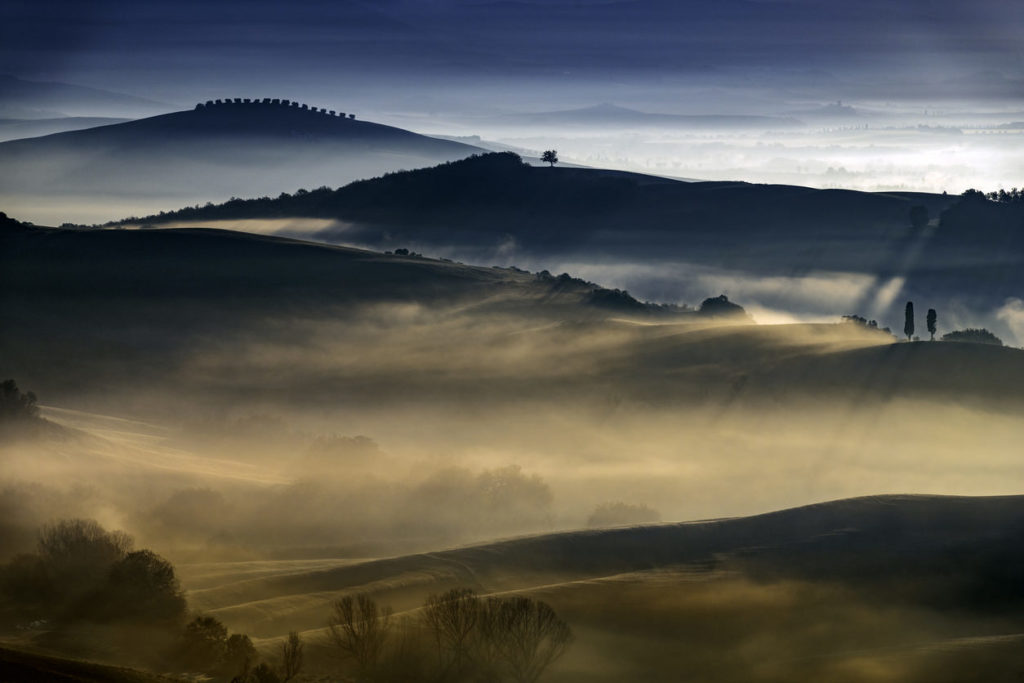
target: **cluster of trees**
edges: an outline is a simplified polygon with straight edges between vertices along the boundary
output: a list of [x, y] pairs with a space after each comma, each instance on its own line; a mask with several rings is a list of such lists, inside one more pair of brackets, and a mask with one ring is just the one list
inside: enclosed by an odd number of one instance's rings
[[133, 550], [133, 539], [121, 531], [108, 532], [95, 521], [86, 519], [68, 519], [45, 525], [39, 532], [36, 553], [17, 555], [0, 569], [0, 592], [7, 608], [5, 616], [13, 620], [45, 621], [56, 626], [84, 621], [99, 623], [139, 621], [173, 628], [181, 623], [186, 613], [186, 604], [172, 565], [150, 550]]
[[[979, 343], [1003, 346], [1003, 341], [985, 328], [968, 328], [950, 332], [943, 335], [939, 340]], [[919, 340], [914, 335], [916, 330], [914, 308], [913, 302], [907, 301], [905, 308], [905, 314], [904, 333], [908, 340]], [[930, 335], [930, 340], [934, 342], [937, 331], [938, 316], [935, 309], [928, 309], [925, 319], [926, 328]], [[868, 320], [858, 315], [844, 315], [841, 319], [845, 322], [863, 325], [872, 328], [878, 328], [878, 323], [874, 320]], [[883, 330], [889, 332], [889, 327]]]
[[17, 555], [0, 569], [0, 622], [9, 627], [28, 624], [54, 634], [59, 644], [62, 634], [87, 631], [128, 644], [138, 653], [130, 663], [198, 670], [240, 683], [285, 683], [297, 674], [302, 665], [302, 643], [297, 634], [292, 633], [281, 650], [281, 665], [276, 668], [264, 663], [257, 664], [257, 652], [245, 634], [232, 634], [216, 619], [205, 615], [189, 619], [186, 601], [172, 564], [149, 549], [134, 550], [133, 538], [121, 531], [108, 531], [91, 518], [58, 520], [39, 529], [36, 552]]
[[[846, 323], [858, 324], [873, 329], [879, 329], [877, 321], [873, 319], [869, 320], [862, 316], [854, 314], [841, 316], [841, 320]], [[888, 326], [880, 329], [884, 332], [891, 334], [891, 330]]]
[[644, 504], [631, 504], [623, 502], [607, 502], [598, 505], [587, 520], [587, 526], [592, 528], [625, 525], [646, 524], [659, 523], [662, 519], [661, 514], [656, 510]]
[[702, 315], [714, 317], [742, 316], [746, 317], [747, 315], [744, 309], [739, 305], [730, 301], [724, 293], [718, 296], [706, 298], [701, 304], [698, 312]]
[[32, 392], [22, 392], [14, 379], [5, 379], [0, 385], [0, 422], [36, 419], [39, 415], [39, 409], [37, 405], [37, 396]]
[[984, 193], [978, 190], [972, 188], [962, 192], [961, 197], [968, 200], [981, 200], [985, 199], [995, 202], [1011, 204], [1024, 204], [1024, 188], [1012, 188], [1009, 190], [1002, 189], [995, 191]]
[[304, 663], [304, 644], [297, 632], [292, 631], [281, 646], [277, 666], [259, 660], [258, 653], [247, 635], [238, 633], [230, 634], [225, 626], [214, 617], [201, 615], [191, 620], [184, 628], [175, 659], [179, 664], [216, 675], [233, 683], [288, 683], [300, 673]]
[[360, 681], [426, 681], [447, 682], [474, 681], [536, 683], [551, 665], [565, 653], [573, 642], [572, 630], [547, 603], [526, 597], [480, 597], [473, 590], [463, 588], [429, 596], [418, 614], [398, 620], [389, 608], [383, 608], [367, 595], [348, 596], [335, 602], [329, 622], [329, 638]]
[[[908, 340], [914, 339], [915, 326], [914, 309], [913, 302], [907, 301], [905, 308], [905, 319], [904, 332]], [[935, 309], [928, 309], [926, 316], [926, 321], [927, 329], [930, 334], [930, 339], [934, 342], [934, 336], [937, 330], [937, 313]]]
[[983, 328], [968, 328], [966, 329], [953, 331], [942, 336], [942, 341], [966, 342], [1003, 346], [1003, 341], [991, 332]]

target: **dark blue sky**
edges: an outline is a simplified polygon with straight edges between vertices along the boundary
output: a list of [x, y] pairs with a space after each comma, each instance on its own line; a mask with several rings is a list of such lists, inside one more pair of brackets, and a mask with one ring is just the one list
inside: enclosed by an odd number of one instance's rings
[[1019, 98], [1024, 91], [1024, 3], [1013, 0], [760, 0], [538, 0], [534, 2], [451, 0], [404, 0], [305, 2], [234, 2], [89, 0], [58, 1], [6, 0], [0, 25], [0, 70], [24, 77], [78, 82], [173, 101], [223, 93], [225, 88], [315, 92], [355, 89], [417, 96], [449, 87], [452, 97], [475, 91], [512, 102], [516, 92], [586, 98], [605, 89], [656, 103], [660, 87], [768, 88], [811, 98], [861, 97], [946, 100]]

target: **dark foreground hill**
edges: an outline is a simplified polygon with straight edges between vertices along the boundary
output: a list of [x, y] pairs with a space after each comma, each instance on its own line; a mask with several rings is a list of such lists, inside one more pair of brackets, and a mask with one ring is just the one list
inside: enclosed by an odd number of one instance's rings
[[99, 664], [91, 662], [55, 657], [0, 647], [0, 679], [6, 683], [119, 683], [168, 683], [176, 679], [136, 670]]
[[[52, 397], [130, 384], [157, 392], [162, 382], [212, 383], [220, 388], [328, 405], [338, 401], [415, 401], [444, 395], [459, 402], [515, 400], [528, 397], [569, 403], [634, 399], [653, 403], [771, 400], [819, 396], [843, 401], [904, 396], [991, 402], [1006, 407], [1020, 404], [1024, 382], [1024, 352], [1017, 349], [948, 343], [897, 344], [887, 333], [852, 324], [757, 326], [744, 317], [724, 320], [690, 310], [645, 304], [626, 294], [565, 275], [535, 274], [513, 268], [485, 268], [411, 255], [386, 254], [282, 238], [211, 229], [81, 230], [14, 227], [0, 233], [2, 313], [6, 329], [0, 341], [1, 372]], [[201, 373], [183, 370], [210, 354], [222, 359]]]
[[[215, 199], [339, 184], [393, 170], [421, 167], [468, 156], [480, 149], [455, 142], [426, 137], [409, 131], [342, 116], [299, 105], [259, 102], [219, 104], [117, 124], [0, 144], [0, 171], [4, 194], [25, 211], [39, 211], [34, 203], [69, 203], [73, 206], [89, 206], [116, 198], [131, 202], [157, 201], [159, 207], [184, 201]], [[63, 216], [81, 215], [78, 210], [70, 209]]]

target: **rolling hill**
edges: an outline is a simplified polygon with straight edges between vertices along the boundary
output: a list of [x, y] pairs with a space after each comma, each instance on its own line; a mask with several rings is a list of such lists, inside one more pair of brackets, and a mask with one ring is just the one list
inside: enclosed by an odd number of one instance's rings
[[[290, 234], [317, 240], [382, 249], [404, 246], [475, 262], [515, 263], [539, 269], [583, 268], [585, 275], [649, 298], [687, 301], [704, 295], [709, 282], [755, 307], [819, 319], [854, 311], [896, 328], [906, 300], [927, 301], [949, 326], [986, 326], [1013, 340], [1015, 334], [998, 310], [1024, 290], [1024, 215], [1019, 205], [917, 193], [876, 193], [735, 182], [681, 182], [653, 176], [592, 169], [531, 167], [509, 153], [498, 153], [299, 195], [234, 201], [132, 220], [136, 223], [199, 225], [213, 221], [235, 222], [242, 229], [258, 229], [261, 220], [304, 217], [332, 222], [307, 231], [293, 228]], [[910, 219], [915, 206], [919, 215], [917, 224]]]
[[[116, 211], [115, 206], [133, 207], [141, 203], [156, 207], [256, 193], [278, 193], [283, 189], [337, 184], [394, 170], [419, 167], [468, 156], [480, 150], [469, 145], [426, 137], [401, 129], [336, 115], [297, 103], [261, 100], [245, 101], [239, 99], [118, 124], [0, 143], [0, 175], [3, 179], [2, 200], [8, 210], [41, 222], [48, 220], [62, 222], [72, 215], [89, 215], [90, 210]], [[42, 206], [78, 206], [41, 215]]]
[[78, 117], [127, 117], [148, 116], [166, 112], [174, 107], [168, 104], [116, 92], [59, 82], [46, 82], [23, 79], [10, 75], [0, 75], [0, 117], [35, 119], [48, 118], [55, 116]]
[[[950, 343], [896, 345], [890, 334], [851, 324], [763, 326], [720, 321], [695, 310], [644, 304], [622, 291], [607, 289], [567, 275], [534, 274], [515, 268], [484, 268], [409, 254], [387, 254], [277, 237], [207, 229], [42, 229], [15, 226], [3, 231], [2, 312], [10, 330], [2, 339], [3, 373], [59, 397], [72, 385], [106, 387], [112, 381], [175, 381], [176, 366], [212, 344], [247, 347], [266, 334], [306, 347], [313, 358], [324, 352], [302, 336], [323, 324], [366, 322], [367, 311], [405, 306], [421, 307], [425, 319], [395, 317], [394, 328], [336, 334], [335, 341], [355, 354], [365, 354], [364, 344], [377, 337], [375, 357], [420, 358], [418, 368], [406, 368], [402, 363], [353, 365], [320, 375], [316, 391], [302, 391], [309, 401], [336, 400], [356, 386], [372, 386], [378, 401], [455, 391], [468, 396], [585, 396], [598, 386], [638, 399], [675, 402], [734, 401], [739, 390], [747, 401], [786, 396], [842, 395], [959, 397], [1018, 404], [1024, 384], [1024, 351]], [[431, 345], [450, 335], [448, 352], [464, 345], [467, 355], [449, 357]], [[285, 385], [302, 385], [306, 371], [293, 375], [274, 373]], [[307, 333], [299, 323], [275, 332], [273, 320], [307, 320]], [[467, 351], [479, 347], [493, 349], [494, 360]], [[501, 380], [507, 389], [494, 395], [491, 382]], [[400, 331], [418, 329], [416, 341]]]
[[[994, 677], [1014, 672], [1021, 658], [1012, 652], [1024, 637], [1019, 609], [1024, 602], [1015, 568], [1021, 557], [1017, 542], [1024, 527], [1024, 505], [1020, 496], [982, 498], [890, 495], [836, 501], [741, 518], [548, 534], [428, 553], [304, 570], [283, 562], [277, 576], [268, 572], [272, 563], [261, 563], [264, 575], [250, 579], [248, 563], [218, 566], [219, 583], [189, 591], [190, 604], [220, 618], [232, 628], [250, 631], [262, 651], [272, 653], [288, 629], [302, 629], [312, 670], [334, 667], [323, 625], [333, 599], [362, 591], [411, 618], [427, 594], [465, 586], [483, 595], [529, 595], [550, 602], [569, 622], [579, 636], [569, 656], [549, 675], [552, 681], [615, 680], [636, 676], [649, 680], [676, 680], [680, 669], [708, 681], [811, 679], [882, 681], [886, 673], [902, 671], [901, 681], [952, 680], [979, 669]], [[203, 571], [198, 565], [186, 569], [185, 583]]]
[[18, 119], [14, 118], [0, 119], [0, 141], [4, 141], [48, 135], [58, 133], [126, 122], [131, 119], [123, 118], [99, 117], [63, 117], [61, 118], [31, 119]]

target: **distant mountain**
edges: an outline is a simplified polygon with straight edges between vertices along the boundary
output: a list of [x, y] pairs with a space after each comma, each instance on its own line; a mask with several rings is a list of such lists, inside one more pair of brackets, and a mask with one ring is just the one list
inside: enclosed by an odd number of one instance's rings
[[845, 104], [839, 101], [824, 105], [787, 112], [789, 115], [807, 120], [811, 122], [819, 122], [854, 121], [873, 118], [874, 114]]
[[129, 117], [148, 116], [173, 110], [173, 105], [104, 90], [58, 82], [42, 82], [21, 79], [11, 75], [0, 75], [0, 118], [53, 118], [62, 116], [75, 117]]
[[129, 118], [96, 117], [63, 117], [59, 118], [37, 119], [0, 119], [0, 142], [18, 139], [36, 137], [58, 133], [126, 122]]
[[667, 127], [689, 129], [732, 129], [737, 128], [782, 129], [800, 127], [805, 124], [795, 118], [770, 116], [719, 114], [709, 115], [691, 115], [648, 113], [607, 103], [576, 109], [512, 115], [507, 116], [506, 120], [535, 125], [644, 127]]
[[[432, 165], [442, 161], [462, 158], [482, 150], [469, 145], [427, 137], [403, 129], [367, 122], [294, 103], [246, 102], [239, 100], [117, 124], [23, 140], [0, 143], [0, 174], [4, 204], [9, 213], [40, 221], [32, 211], [64, 201], [98, 205], [107, 212], [120, 201], [132, 207], [145, 200], [156, 207], [226, 198], [342, 183], [390, 171]], [[75, 220], [74, 212], [62, 220]]]

